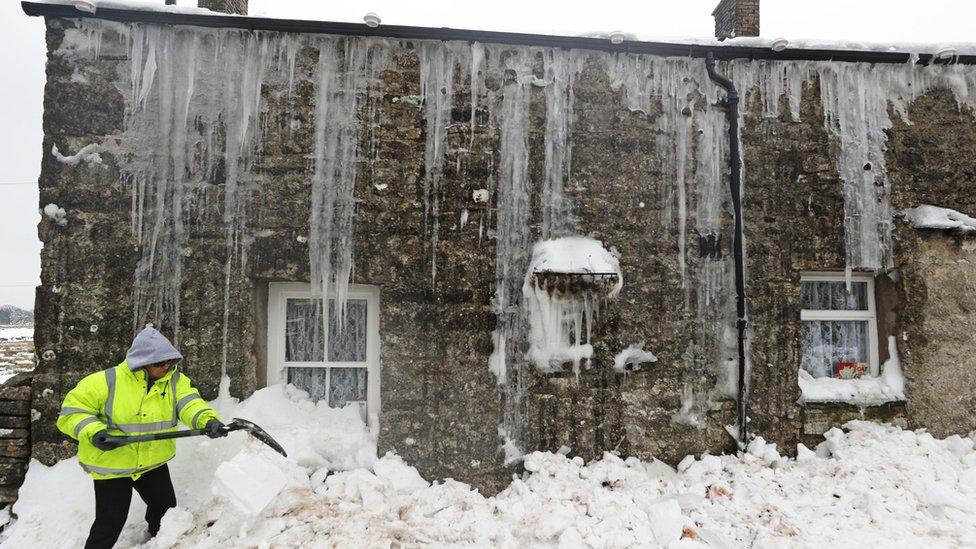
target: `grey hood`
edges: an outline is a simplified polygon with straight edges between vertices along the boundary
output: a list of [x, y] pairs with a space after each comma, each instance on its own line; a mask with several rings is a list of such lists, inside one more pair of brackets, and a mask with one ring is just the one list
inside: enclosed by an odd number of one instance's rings
[[133, 371], [151, 364], [168, 361], [179, 361], [183, 358], [181, 354], [163, 334], [151, 327], [145, 327], [134, 339], [126, 355], [126, 360], [129, 367]]

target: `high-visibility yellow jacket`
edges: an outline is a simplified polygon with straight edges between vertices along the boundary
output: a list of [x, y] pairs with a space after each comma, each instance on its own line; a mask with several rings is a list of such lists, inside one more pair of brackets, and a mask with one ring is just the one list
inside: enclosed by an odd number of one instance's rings
[[203, 428], [210, 419], [219, 419], [218, 414], [202, 399], [197, 390], [192, 387], [190, 379], [175, 367], [147, 389], [147, 373], [145, 368], [132, 369], [125, 360], [117, 366], [90, 375], [81, 380], [65, 397], [57, 423], [59, 430], [79, 441], [78, 457], [81, 467], [95, 479], [130, 477], [136, 479], [143, 473], [161, 465], [175, 456], [175, 443], [174, 439], [133, 443], [108, 451], [98, 450], [92, 443], [92, 436], [104, 429], [111, 435], [129, 435], [175, 431], [180, 420], [190, 428]]

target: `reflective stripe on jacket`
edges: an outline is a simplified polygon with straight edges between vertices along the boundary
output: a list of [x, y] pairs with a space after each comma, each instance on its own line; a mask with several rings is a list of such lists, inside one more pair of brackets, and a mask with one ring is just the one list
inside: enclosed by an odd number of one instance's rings
[[203, 400], [186, 375], [173, 368], [147, 391], [147, 373], [143, 367], [133, 371], [126, 361], [117, 366], [85, 377], [65, 397], [57, 423], [58, 429], [79, 441], [78, 457], [82, 468], [96, 479], [115, 478], [129, 476], [135, 479], [145, 472], [163, 464], [175, 455], [175, 443], [174, 439], [134, 443], [108, 451], [101, 451], [92, 445], [92, 437], [105, 428], [110, 435], [129, 435], [175, 431], [180, 420], [190, 428], [203, 428], [210, 419], [219, 419], [218, 414]]

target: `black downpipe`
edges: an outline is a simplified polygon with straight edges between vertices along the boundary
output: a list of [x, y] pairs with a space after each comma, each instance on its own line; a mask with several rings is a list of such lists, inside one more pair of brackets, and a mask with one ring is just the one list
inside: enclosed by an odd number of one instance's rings
[[740, 447], [744, 447], [747, 441], [747, 402], [748, 392], [746, 378], [745, 344], [747, 323], [743, 243], [743, 232], [741, 198], [741, 164], [738, 121], [739, 117], [739, 96], [731, 80], [716, 72], [714, 55], [709, 51], [706, 58], [706, 66], [709, 78], [727, 92], [726, 106], [729, 123], [730, 158], [730, 188], [732, 200], [734, 221], [733, 250], [735, 273], [736, 302], [738, 342], [738, 400], [737, 404], [738, 438]]

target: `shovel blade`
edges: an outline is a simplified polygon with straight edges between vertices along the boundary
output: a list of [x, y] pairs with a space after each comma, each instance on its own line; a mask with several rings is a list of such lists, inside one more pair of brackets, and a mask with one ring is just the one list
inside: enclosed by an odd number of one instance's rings
[[264, 430], [259, 426], [252, 422], [239, 418], [235, 418], [226, 425], [228, 431], [241, 430], [245, 430], [253, 437], [270, 447], [283, 456], [287, 458], [287, 454], [283, 447], [276, 441]]

